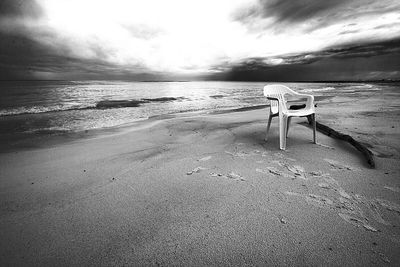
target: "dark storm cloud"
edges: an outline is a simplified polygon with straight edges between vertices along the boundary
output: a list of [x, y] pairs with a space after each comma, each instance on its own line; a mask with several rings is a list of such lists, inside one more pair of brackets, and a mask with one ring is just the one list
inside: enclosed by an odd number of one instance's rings
[[41, 7], [37, 4], [35, 0], [1, 0], [0, 3], [0, 17], [31, 17], [36, 18], [41, 16], [42, 15], [42, 11]]
[[257, 5], [249, 8], [237, 14], [237, 19], [246, 21], [244, 20], [254, 17], [275, 17], [278, 21], [282, 21], [297, 22], [306, 20], [317, 15], [323, 14], [323, 13], [343, 4], [349, 1], [345, 0], [330, 0], [326, 1], [316, 0], [259, 0]]
[[[382, 78], [391, 78], [400, 79], [400, 39], [396, 39], [388, 41], [372, 43], [360, 45], [351, 45], [339, 47], [333, 47], [320, 52], [299, 54], [295, 55], [288, 55], [277, 58], [250, 58], [238, 64], [225, 65], [225, 70], [222, 74], [217, 75], [219, 79], [234, 80], [271, 81], [302, 81], [325, 80], [362, 80], [375, 79], [377, 73]], [[279, 60], [280, 64], [276, 64], [277, 60]], [[218, 69], [218, 65], [214, 68]]]
[[315, 53], [316, 56], [323, 57], [346, 58], [364, 57], [364, 58], [376, 56], [389, 54], [396, 55], [400, 54], [400, 38], [391, 40], [371, 43], [356, 45], [351, 45], [336, 47], [319, 52]]
[[[362, 16], [367, 16], [378, 15], [395, 10], [400, 10], [400, 4], [398, 1], [388, 0], [375, 1], [371, 0], [281, 0], [258, 0], [256, 5], [245, 7], [239, 10], [233, 15], [233, 19], [242, 23], [254, 30], [259, 30], [263, 28], [273, 27], [277, 30], [285, 26], [297, 25], [306, 22], [310, 23], [308, 31], [318, 29], [343, 20], [356, 18]], [[265, 25], [259, 22], [266, 18], [270, 18], [274, 22]], [[356, 26], [353, 22], [350, 26]]]

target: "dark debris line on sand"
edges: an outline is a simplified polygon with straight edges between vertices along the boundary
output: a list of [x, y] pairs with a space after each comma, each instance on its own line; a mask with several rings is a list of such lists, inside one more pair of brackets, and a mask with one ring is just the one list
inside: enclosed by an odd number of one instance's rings
[[[365, 146], [352, 138], [350, 135], [344, 134], [333, 129], [321, 123], [317, 122], [316, 121], [316, 126], [317, 130], [326, 135], [329, 136], [333, 137], [337, 139], [345, 141], [349, 143], [362, 153], [367, 160], [367, 162], [371, 168], [375, 168], [375, 161], [374, 161], [372, 152]], [[307, 117], [309, 124], [312, 122], [310, 117]]]
[[[326, 135], [341, 140], [345, 141], [349, 143], [362, 153], [367, 160], [367, 162], [371, 168], [375, 168], [375, 161], [374, 161], [372, 152], [365, 146], [360, 143], [350, 136], [351, 135], [344, 134], [333, 129], [321, 123], [317, 122], [316, 121], [316, 126], [317, 130]], [[291, 104], [290, 109], [295, 110], [300, 109], [305, 107], [305, 105], [292, 105]], [[308, 122], [310, 126], [312, 124], [312, 120], [310, 116], [307, 116]]]

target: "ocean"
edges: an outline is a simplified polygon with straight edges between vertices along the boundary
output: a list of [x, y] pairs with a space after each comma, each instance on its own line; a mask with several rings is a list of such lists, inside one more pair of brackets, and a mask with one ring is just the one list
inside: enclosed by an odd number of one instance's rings
[[[222, 111], [235, 109], [259, 107], [268, 104], [263, 95], [263, 86], [269, 83], [263, 82], [229, 82], [207, 81], [185, 82], [139, 82], [117, 81], [0, 81], [0, 138], [3, 142], [11, 138], [27, 138], [31, 135], [50, 134], [59, 134], [116, 127], [129, 124], [139, 120], [161, 115], [195, 111], [207, 112]], [[282, 83], [297, 91], [313, 94], [317, 100], [337, 96], [350, 98], [360, 96], [382, 96], [387, 92], [397, 95], [393, 100], [399, 102], [399, 83]]]

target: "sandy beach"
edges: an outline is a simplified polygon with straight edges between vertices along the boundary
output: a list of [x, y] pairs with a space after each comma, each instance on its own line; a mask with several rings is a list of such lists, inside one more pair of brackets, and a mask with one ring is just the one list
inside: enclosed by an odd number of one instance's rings
[[[0, 266], [310, 266], [400, 266], [400, 1], [242, 0], [199, 1], [61, 0], [0, 0]], [[277, 116], [290, 122], [287, 142], [279, 139], [279, 132], [286, 133]], [[269, 100], [278, 101], [280, 108], [271, 108]]]
[[352, 135], [358, 140], [369, 144], [375, 155], [376, 169], [370, 169], [361, 154], [349, 145], [318, 133], [318, 144], [312, 144], [312, 130], [303, 123], [305, 118], [293, 119], [286, 151], [279, 151], [278, 120], [273, 121], [268, 142], [264, 141], [268, 108], [216, 114], [190, 113], [151, 119], [130, 127], [59, 143], [50, 142], [40, 147], [10, 151], [0, 154], [1, 200], [0, 227], [1, 231], [0, 262], [4, 265], [99, 265], [103, 266], [120, 265], [322, 265], [350, 266], [381, 265], [395, 266], [400, 264], [400, 241], [399, 120], [394, 111], [388, 109], [370, 116], [364, 116], [381, 105], [362, 98], [358, 101], [340, 103], [340, 99], [333, 103], [328, 99], [321, 101], [317, 110], [319, 121]]

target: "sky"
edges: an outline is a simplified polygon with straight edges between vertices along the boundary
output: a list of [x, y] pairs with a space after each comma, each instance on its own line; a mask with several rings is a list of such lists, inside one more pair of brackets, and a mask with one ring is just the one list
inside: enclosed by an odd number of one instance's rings
[[0, 79], [61, 79], [84, 80], [112, 79], [125, 80], [199, 80], [300, 81], [400, 79], [400, 1], [394, 0], [205, 0], [0, 0]]

